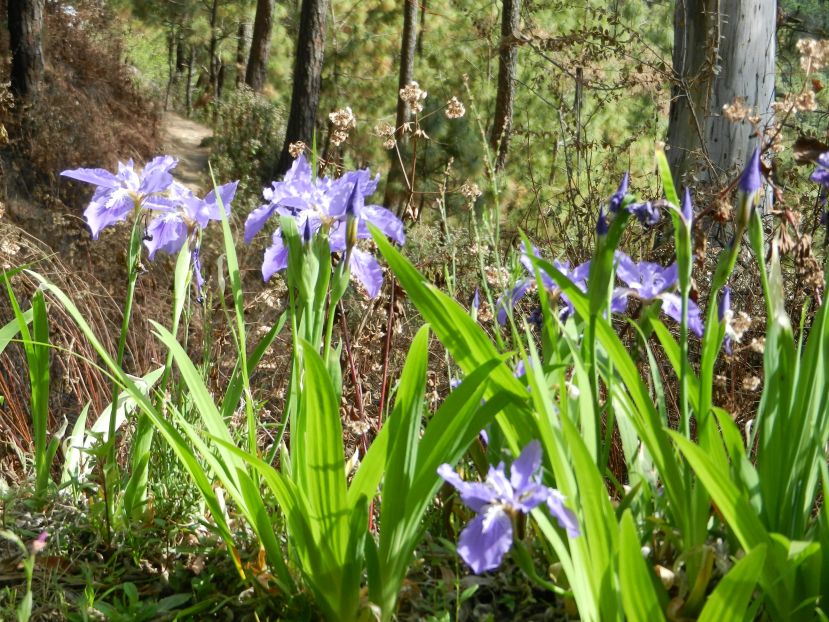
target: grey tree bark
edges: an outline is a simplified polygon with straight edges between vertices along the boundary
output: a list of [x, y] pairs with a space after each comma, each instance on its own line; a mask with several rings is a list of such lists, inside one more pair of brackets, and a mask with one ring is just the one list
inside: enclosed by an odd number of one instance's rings
[[310, 146], [313, 138], [320, 92], [325, 40], [326, 18], [329, 8], [329, 0], [303, 0], [300, 17], [299, 32], [293, 77], [291, 105], [285, 139], [276, 172], [278, 177], [289, 169], [293, 160], [288, 149], [290, 144], [300, 140]]
[[42, 36], [44, 0], [7, 0], [7, 11], [10, 47], [12, 58], [10, 77], [12, 93], [18, 98], [24, 99], [33, 96], [42, 77], [44, 66], [42, 48]]
[[776, 0], [677, 0], [674, 23], [675, 38], [673, 56], [675, 83], [673, 88], [667, 142], [669, 147], [668, 156], [674, 177], [688, 183], [696, 179], [720, 181], [736, 174], [759, 141], [748, 122], [732, 123], [722, 115], [723, 106], [741, 98], [747, 107], [756, 111], [765, 122], [771, 119], [770, 106], [774, 100]]
[[273, 17], [274, 0], [257, 0], [257, 5], [253, 29], [250, 51], [245, 79], [246, 84], [256, 92], [261, 92], [266, 80], [267, 64], [270, 49]]
[[501, 38], [499, 46], [499, 62], [498, 85], [493, 122], [490, 133], [490, 146], [496, 154], [495, 167], [497, 171], [503, 170], [506, 161], [512, 127], [512, 121], [515, 96], [515, 82], [518, 52], [515, 42], [520, 20], [520, 0], [503, 0], [501, 32]]

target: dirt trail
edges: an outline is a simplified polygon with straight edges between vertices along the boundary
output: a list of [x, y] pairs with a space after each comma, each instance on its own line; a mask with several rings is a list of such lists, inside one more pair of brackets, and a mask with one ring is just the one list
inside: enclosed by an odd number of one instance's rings
[[175, 178], [179, 181], [193, 190], [203, 192], [209, 187], [208, 160], [210, 153], [210, 147], [202, 145], [204, 141], [212, 136], [212, 129], [186, 118], [168, 110], [163, 116], [161, 134], [165, 152], [179, 159], [179, 163], [174, 171]]

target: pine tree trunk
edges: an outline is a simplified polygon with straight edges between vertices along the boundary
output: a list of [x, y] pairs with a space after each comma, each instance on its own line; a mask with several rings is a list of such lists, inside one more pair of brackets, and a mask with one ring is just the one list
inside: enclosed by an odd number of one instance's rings
[[44, 0], [8, 0], [7, 7], [10, 48], [12, 56], [10, 79], [12, 93], [18, 98], [24, 99], [29, 98], [35, 93], [42, 77], [44, 66], [42, 51], [42, 37]]
[[520, 10], [520, 0], [503, 0], [501, 35], [499, 55], [499, 62], [498, 85], [493, 123], [490, 134], [490, 146], [496, 154], [495, 171], [503, 170], [506, 160], [512, 128], [512, 121], [515, 96], [515, 81], [517, 65], [517, 48], [515, 44], [515, 34], [519, 30]]
[[240, 22], [238, 26], [237, 35], [236, 70], [236, 85], [237, 89], [245, 80], [246, 76], [246, 64], [245, 60], [248, 35], [248, 24], [244, 22]]
[[219, 0], [212, 0], [210, 15], [210, 29], [209, 52], [209, 80], [211, 89], [215, 99], [218, 99], [219, 88], [218, 81], [218, 77], [219, 65], [217, 56], [218, 40], [217, 24], [218, 20], [218, 8]]
[[774, 99], [776, 0], [677, 0], [674, 24], [675, 37], [673, 61], [676, 82], [673, 89], [668, 132], [669, 160], [675, 178], [688, 182], [697, 179], [723, 182], [737, 173], [758, 142], [748, 122], [732, 123], [722, 115], [723, 106], [741, 98], [747, 107], [757, 112], [765, 123], [771, 118], [770, 106]]
[[176, 69], [177, 79], [187, 68], [187, 63], [186, 48], [182, 31], [180, 25], [177, 26], [176, 45]]
[[[404, 0], [403, 23], [398, 84], [398, 92], [414, 80], [414, 62], [417, 44], [417, 13], [418, 5], [416, 0]], [[391, 158], [391, 165], [384, 192], [383, 204], [389, 208], [393, 202], [398, 204], [403, 200], [399, 196], [399, 191], [403, 178], [396, 150], [392, 150], [390, 154]], [[401, 126], [409, 120], [411, 114], [410, 107], [398, 94], [395, 125], [397, 141], [402, 141], [406, 138]], [[397, 208], [398, 213], [403, 211]]]
[[[417, 12], [418, 6], [416, 0], [404, 0], [404, 13], [398, 85], [398, 89], [402, 89], [414, 80], [414, 62], [417, 40]], [[401, 126], [410, 119], [411, 111], [409, 105], [398, 96], [396, 116], [396, 124], [398, 140], [402, 137]]]
[[192, 113], [192, 84], [193, 70], [195, 59], [194, 47], [191, 45], [189, 48], [189, 52], [187, 64], [187, 73], [185, 91], [185, 104], [187, 117], [189, 118]]
[[420, 24], [417, 35], [417, 39], [416, 52], [418, 57], [422, 57], [423, 53], [423, 37], [425, 30], [427, 4], [428, 0], [420, 0]]
[[302, 141], [311, 146], [313, 138], [319, 101], [325, 41], [326, 18], [329, 6], [329, 0], [303, 0], [300, 19], [299, 33], [293, 79], [291, 105], [284, 144], [276, 172], [278, 177], [289, 169], [293, 160], [288, 150], [290, 144], [297, 141]]
[[249, 56], [245, 80], [246, 84], [256, 92], [261, 92], [266, 80], [267, 64], [270, 48], [273, 17], [274, 0], [257, 0], [257, 5]]

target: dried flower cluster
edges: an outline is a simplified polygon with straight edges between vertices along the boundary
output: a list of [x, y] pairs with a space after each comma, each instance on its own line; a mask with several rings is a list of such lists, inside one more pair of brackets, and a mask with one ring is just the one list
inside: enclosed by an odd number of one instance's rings
[[748, 391], [756, 391], [760, 388], [761, 384], [761, 380], [759, 377], [751, 375], [753, 376], [747, 376], [743, 378], [742, 385], [743, 390]]
[[422, 101], [427, 97], [427, 92], [420, 89], [419, 84], [415, 81], [413, 81], [399, 91], [400, 98], [415, 112], [421, 112], [423, 109]]
[[461, 103], [454, 95], [447, 103], [445, 110], [445, 114], [447, 118], [452, 119], [462, 118], [465, 114], [465, 108], [462, 102]]
[[787, 94], [782, 102], [774, 102], [771, 106], [774, 112], [780, 114], [788, 114], [794, 111], [800, 112], [813, 111], [817, 109], [817, 103], [814, 91], [807, 90], [799, 94]]
[[751, 317], [743, 311], [736, 314], [730, 309], [725, 312], [726, 336], [731, 339], [736, 343], [740, 342], [745, 332], [750, 329], [752, 321]]
[[304, 153], [307, 149], [307, 145], [302, 141], [297, 141], [289, 144], [288, 150], [291, 157], [295, 159]]
[[331, 138], [332, 143], [337, 147], [347, 139], [350, 131], [356, 127], [356, 119], [350, 107], [345, 107], [329, 114], [329, 119], [334, 128]]
[[374, 130], [375, 134], [384, 139], [383, 146], [387, 149], [393, 149], [396, 143], [395, 136], [395, 128], [387, 122], [382, 122], [375, 126]]
[[723, 105], [723, 114], [728, 121], [735, 122], [739, 122], [745, 119], [750, 113], [750, 109], [746, 106], [744, 98], [736, 97], [733, 102]]
[[482, 192], [478, 185], [475, 183], [467, 180], [464, 184], [460, 187], [459, 192], [470, 201], [475, 201], [480, 195], [481, 197]]
[[807, 234], [803, 234], [793, 249], [793, 253], [798, 275], [803, 281], [804, 285], [808, 288], [814, 291], [819, 291], [823, 288], [824, 280], [824, 274], [819, 261], [815, 256], [812, 249], [811, 236]]
[[817, 71], [829, 65], [829, 40], [801, 39], [797, 42], [797, 48], [801, 56], [800, 61], [801, 66], [807, 75], [814, 71]]

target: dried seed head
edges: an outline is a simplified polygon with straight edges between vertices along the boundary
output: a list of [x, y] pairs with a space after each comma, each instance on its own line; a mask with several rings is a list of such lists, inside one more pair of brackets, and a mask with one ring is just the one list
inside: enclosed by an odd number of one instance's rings
[[813, 90], [808, 90], [795, 97], [795, 108], [799, 111], [815, 111], [817, 108], [817, 103], [815, 94]]
[[399, 91], [400, 98], [409, 105], [412, 110], [416, 112], [421, 112], [423, 109], [422, 101], [427, 97], [427, 92], [420, 89], [419, 84], [415, 81], [413, 81]]
[[714, 219], [720, 222], [726, 222], [730, 220], [732, 216], [732, 208], [728, 201], [723, 198], [717, 198], [714, 203]]
[[389, 123], [384, 121], [374, 126], [374, 133], [379, 136], [384, 138], [393, 137], [395, 133], [395, 128]]
[[749, 346], [752, 351], [756, 353], [763, 354], [765, 347], [765, 337], [758, 338], [753, 338]]
[[760, 388], [761, 384], [761, 380], [759, 377], [751, 375], [753, 376], [747, 376], [743, 378], [742, 385], [743, 390], [750, 391], [756, 391]]
[[750, 111], [748, 107], [745, 104], [744, 98], [736, 97], [733, 102], [723, 105], [723, 115], [728, 120], [732, 122], [741, 122], [749, 115]]
[[801, 39], [797, 43], [797, 48], [800, 54], [800, 60], [801, 68], [805, 71], [807, 75], [814, 71], [818, 71], [829, 64], [829, 40]]
[[302, 141], [298, 141], [289, 144], [288, 151], [292, 158], [296, 159], [307, 150], [307, 145]]
[[463, 117], [465, 114], [465, 108], [463, 104], [457, 99], [454, 95], [447, 103], [446, 107], [445, 112], [446, 117], [450, 119], [455, 119]]
[[467, 180], [464, 184], [460, 187], [459, 192], [470, 201], [474, 201], [476, 199], [481, 196], [482, 192], [478, 185], [474, 183]]
[[356, 119], [350, 107], [345, 107], [329, 114], [329, 120], [337, 129], [341, 129], [347, 131], [356, 127]]
[[338, 146], [347, 140], [350, 131], [356, 127], [356, 119], [350, 107], [345, 107], [329, 114], [329, 119], [334, 127], [331, 137], [331, 142], [336, 146]]
[[744, 334], [751, 326], [752, 321], [750, 316], [742, 311], [735, 315], [730, 310], [725, 313], [726, 325], [726, 335], [739, 344]]

